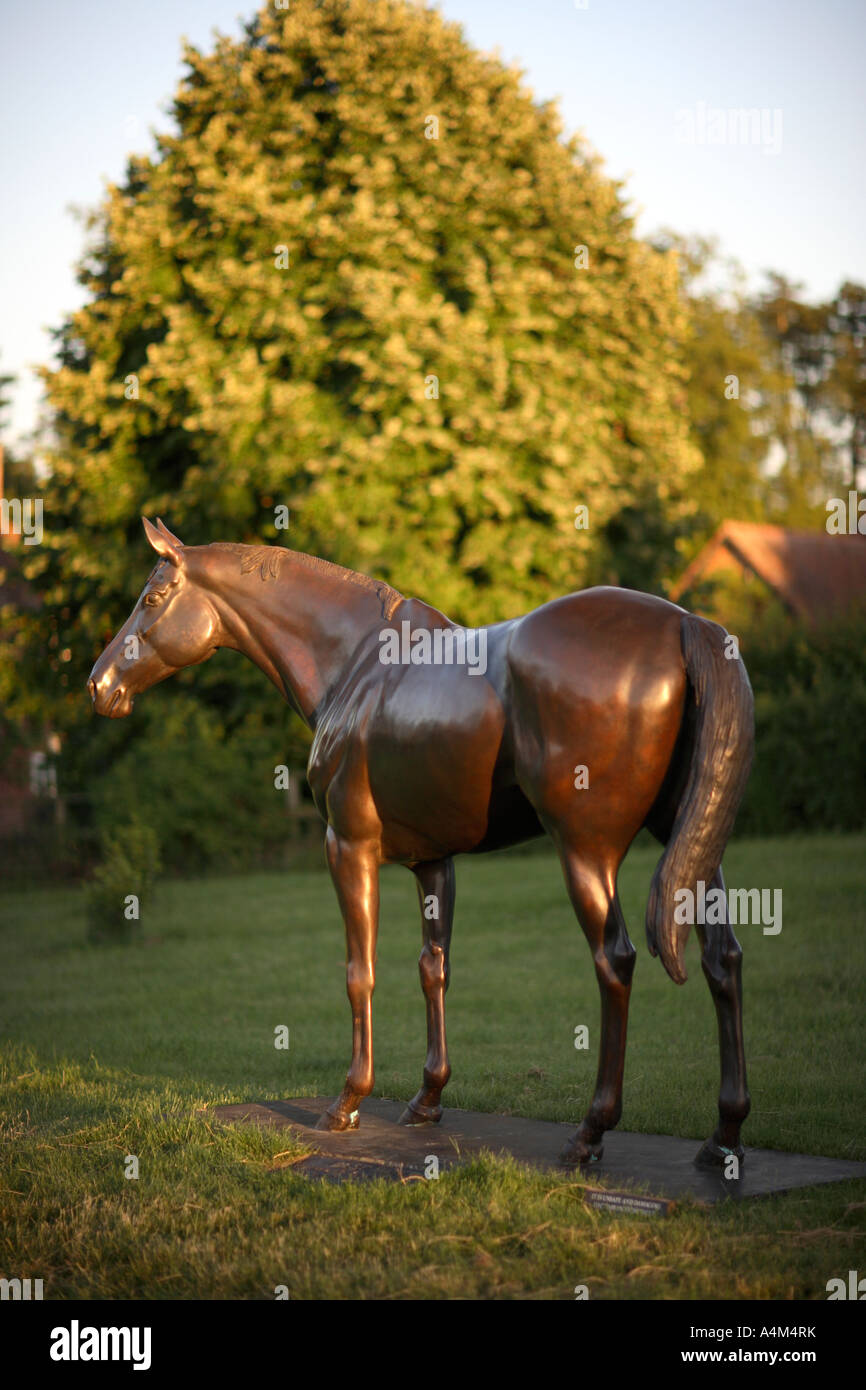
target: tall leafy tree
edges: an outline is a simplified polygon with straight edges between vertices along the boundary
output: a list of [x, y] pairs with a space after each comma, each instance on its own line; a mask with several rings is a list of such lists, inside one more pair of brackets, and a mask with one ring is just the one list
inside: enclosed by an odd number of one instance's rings
[[[685, 415], [684, 373], [678, 349], [686, 314], [677, 291], [675, 260], [636, 238], [619, 189], [580, 141], [565, 139], [554, 107], [537, 104], [514, 71], [470, 48], [456, 25], [402, 0], [294, 0], [288, 12], [264, 7], [239, 41], [221, 37], [210, 54], [186, 49], [187, 72], [174, 101], [175, 132], [160, 136], [154, 158], [136, 158], [92, 221], [92, 246], [80, 270], [88, 301], [58, 333], [59, 366], [44, 376], [57, 427], [48, 542], [33, 566], [57, 648], [74, 650], [68, 676], [77, 684], [104, 634], [115, 626], [146, 564], [138, 513], [162, 513], [186, 540], [281, 540], [387, 579], [469, 621], [491, 620], [578, 587], [609, 561], [604, 528], [624, 507], [652, 505], [668, 516], [689, 510], [688, 480], [698, 462]], [[290, 508], [290, 531], [274, 532], [274, 507]], [[574, 528], [577, 506], [588, 508], [589, 529]]]
[[846, 438], [843, 447], [848, 456], [848, 483], [853, 490], [864, 484], [866, 469], [866, 287], [849, 281], [844, 283], [828, 306], [828, 325], [831, 338], [832, 361], [827, 377], [823, 402], [834, 421], [846, 431]]
[[10, 448], [3, 437], [7, 423], [6, 416], [12, 402], [12, 389], [17, 379], [14, 374], [0, 372], [0, 436], [0, 445], [3, 449], [3, 482], [2, 495], [8, 498], [32, 497], [38, 492], [38, 486], [34, 461], [28, 450], [23, 452], [19, 447]]
[[802, 288], [778, 273], [770, 273], [766, 290], [755, 301], [755, 310], [763, 327], [776, 373], [776, 388], [768, 398], [773, 434], [781, 449], [781, 464], [775, 476], [774, 486], [783, 518], [789, 525], [819, 526], [826, 517], [825, 504], [828, 493], [837, 490], [841, 480], [839, 450], [830, 433], [828, 379], [834, 368], [834, 348], [827, 304], [810, 304], [802, 297]]
[[684, 237], [667, 230], [656, 239], [660, 248], [675, 250], [678, 257], [681, 291], [689, 318], [682, 351], [688, 374], [687, 410], [692, 440], [702, 460], [691, 484], [696, 510], [677, 527], [677, 543], [684, 558], [692, 558], [723, 520], [779, 521], [781, 517], [768, 464], [774, 445], [772, 401], [780, 390], [795, 388], [792, 377], [781, 375], [758, 315], [748, 297], [744, 273], [738, 264], [723, 257], [715, 240], [698, 236]]
[[866, 437], [866, 293], [853, 285], [844, 285], [830, 303], [811, 304], [784, 276], [770, 272], [764, 293], [749, 295], [741, 267], [721, 258], [715, 241], [665, 232], [657, 244], [677, 250], [689, 323], [684, 355], [688, 371], [688, 410], [693, 440], [703, 461], [692, 482], [696, 508], [678, 535], [683, 554], [691, 557], [723, 520], [731, 518], [792, 526], [821, 527], [826, 519], [826, 499], [842, 487], [846, 473], [856, 478]]

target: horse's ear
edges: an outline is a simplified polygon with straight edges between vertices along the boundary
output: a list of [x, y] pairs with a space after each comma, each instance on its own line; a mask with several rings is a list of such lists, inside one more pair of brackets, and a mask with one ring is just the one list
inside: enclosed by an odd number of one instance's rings
[[183, 545], [174, 538], [169, 538], [169, 534], [164, 534], [145, 517], [142, 518], [145, 533], [150, 544], [157, 553], [177, 567], [181, 567], [183, 563]]
[[157, 518], [157, 528], [167, 540], [179, 548], [183, 549], [183, 542], [175, 535], [170, 531], [160, 518]]

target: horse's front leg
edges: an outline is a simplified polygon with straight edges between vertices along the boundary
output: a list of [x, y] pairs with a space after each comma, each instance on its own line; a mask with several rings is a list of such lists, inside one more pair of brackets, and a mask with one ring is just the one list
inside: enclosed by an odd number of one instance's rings
[[359, 1122], [358, 1105], [371, 1092], [374, 1082], [371, 1009], [374, 984], [379, 905], [378, 872], [379, 865], [377, 848], [372, 844], [344, 839], [329, 826], [326, 838], [327, 859], [344, 919], [347, 945], [347, 991], [353, 1015], [353, 1046], [352, 1061], [341, 1095], [318, 1120], [317, 1128], [338, 1131], [357, 1128]]

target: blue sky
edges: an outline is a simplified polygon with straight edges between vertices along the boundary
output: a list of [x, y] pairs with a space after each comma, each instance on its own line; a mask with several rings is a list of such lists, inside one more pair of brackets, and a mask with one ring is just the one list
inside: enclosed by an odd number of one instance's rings
[[[567, 130], [579, 130], [604, 158], [608, 174], [622, 180], [644, 234], [663, 226], [718, 236], [723, 250], [741, 261], [754, 280], [769, 266], [804, 284], [810, 296], [828, 296], [844, 278], [866, 281], [866, 98], [862, 76], [866, 51], [865, 0], [826, 0], [820, 6], [800, 0], [587, 0], [457, 0], [443, 0], [437, 7], [463, 25], [472, 44], [520, 64], [537, 98], [558, 97]], [[36, 426], [41, 392], [31, 366], [51, 359], [50, 329], [82, 300], [73, 275], [85, 234], [69, 207], [98, 203], [106, 179], [121, 178], [127, 153], [151, 148], [150, 127], [167, 128], [166, 105], [181, 73], [180, 36], [207, 48], [213, 28], [236, 34], [239, 16], [254, 11], [239, 0], [151, 0], [143, 6], [118, 5], [115, 0], [40, 0], [40, 4], [4, 2], [0, 8], [0, 99], [3, 214], [0, 223], [0, 370], [20, 375], [8, 436], [19, 439]], [[751, 138], [730, 140], [727, 112], [741, 108], [762, 112], [763, 125]]]

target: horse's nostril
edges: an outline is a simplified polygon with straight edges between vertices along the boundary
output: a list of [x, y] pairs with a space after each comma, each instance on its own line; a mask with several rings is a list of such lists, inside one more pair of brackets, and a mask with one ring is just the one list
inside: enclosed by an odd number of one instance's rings
[[96, 691], [96, 685], [94, 680], [91, 676], [87, 683], [87, 689], [90, 694], [92, 699], [95, 699]]

